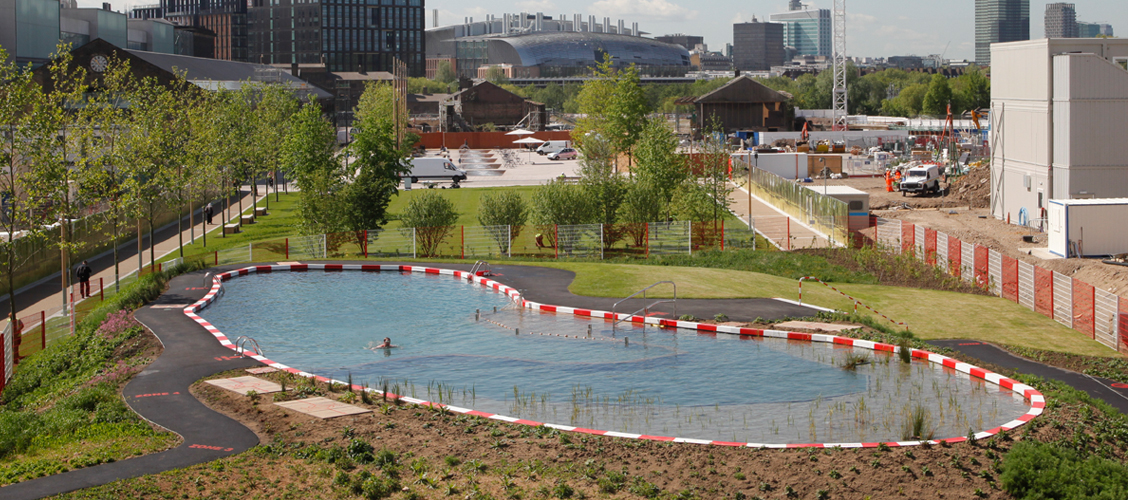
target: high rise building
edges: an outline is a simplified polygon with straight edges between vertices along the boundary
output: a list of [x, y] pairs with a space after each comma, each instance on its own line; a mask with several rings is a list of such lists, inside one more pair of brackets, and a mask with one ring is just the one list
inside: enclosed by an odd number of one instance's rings
[[795, 55], [830, 56], [832, 51], [832, 24], [831, 13], [829, 9], [822, 9], [798, 10], [792, 9], [791, 11], [770, 15], [769, 21], [784, 24], [784, 45], [794, 50]]
[[975, 51], [976, 63], [982, 66], [989, 66], [991, 58], [990, 47], [991, 43], [1030, 40], [1030, 25], [1029, 0], [975, 0]]
[[1076, 19], [1076, 13], [1075, 4], [1071, 3], [1058, 2], [1047, 4], [1044, 19], [1044, 32], [1046, 38], [1079, 38], [1078, 27]]
[[784, 61], [784, 27], [782, 23], [761, 22], [753, 18], [752, 22], [733, 24], [733, 65], [735, 69], [745, 71], [767, 71], [773, 66], [782, 65]]
[[47, 61], [55, 50], [60, 38], [60, 2], [53, 0], [0, 0], [0, 46], [6, 50], [9, 59], [21, 64], [31, 63], [40, 64]]
[[1081, 38], [1095, 38], [1099, 36], [1113, 37], [1113, 30], [1110, 24], [1092, 23], [1077, 21], [1078, 37]]
[[246, 62], [253, 62], [248, 49], [248, 21], [247, 17], [248, 5], [247, 0], [160, 0], [159, 5], [134, 8], [128, 16], [133, 19], [164, 19], [176, 26], [208, 29], [216, 34], [214, 50], [216, 59]]
[[394, 57], [405, 63], [411, 76], [423, 76], [425, 72], [423, 28], [425, 20], [423, 0], [370, 0], [366, 3], [353, 0], [251, 0], [248, 14], [250, 30], [250, 53], [252, 61], [268, 64], [324, 64], [329, 72], [392, 71]]
[[704, 37], [700, 36], [688, 35], [678, 33], [667, 35], [659, 36], [654, 39], [663, 42], [682, 46], [688, 50], [695, 50], [696, 46], [704, 44]]

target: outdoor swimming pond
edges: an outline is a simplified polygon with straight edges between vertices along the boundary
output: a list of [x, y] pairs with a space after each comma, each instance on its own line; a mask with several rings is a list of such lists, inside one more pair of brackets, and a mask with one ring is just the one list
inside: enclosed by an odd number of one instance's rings
[[[625, 325], [612, 332], [610, 321], [520, 309], [507, 295], [451, 276], [389, 272], [325, 272], [251, 274], [225, 282], [226, 294], [199, 314], [229, 337], [253, 336], [271, 360], [315, 374], [386, 390], [402, 395], [536, 421], [635, 434], [758, 443], [836, 443], [910, 440], [913, 435], [938, 438], [961, 436], [999, 426], [1024, 414], [1029, 406], [1014, 392], [927, 361], [901, 362], [895, 355], [834, 344]], [[372, 350], [385, 337], [390, 337], [396, 348]], [[864, 363], [847, 370], [848, 357], [864, 356]]]

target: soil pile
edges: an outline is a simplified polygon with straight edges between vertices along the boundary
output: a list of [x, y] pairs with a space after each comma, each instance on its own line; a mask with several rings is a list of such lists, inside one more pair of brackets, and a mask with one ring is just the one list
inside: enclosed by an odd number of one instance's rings
[[957, 206], [968, 206], [972, 208], [984, 208], [989, 206], [990, 198], [990, 165], [981, 166], [972, 166], [967, 174], [952, 180], [949, 191], [949, 202], [954, 197]]

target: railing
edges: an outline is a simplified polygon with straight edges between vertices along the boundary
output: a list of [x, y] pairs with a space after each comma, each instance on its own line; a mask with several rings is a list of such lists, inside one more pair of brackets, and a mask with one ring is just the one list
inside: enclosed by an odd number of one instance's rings
[[492, 276], [492, 271], [489, 263], [485, 261], [480, 260], [475, 262], [475, 263], [471, 270], [471, 275], [478, 276], [478, 272], [481, 271], [483, 276]]
[[245, 358], [248, 346], [252, 346], [255, 354], [261, 357], [265, 357], [264, 353], [257, 342], [252, 338], [248, 336], [239, 336], [235, 342], [235, 351]]
[[[633, 322], [633, 318], [640, 312], [644, 312], [644, 316], [648, 314], [651, 307], [664, 303], [674, 303], [673, 314], [677, 318], [676, 307], [677, 294], [676, 291], [676, 284], [672, 281], [659, 281], [636, 292], [625, 298], [614, 303], [612, 309], [613, 325], [613, 332], [619, 322], [629, 320]], [[670, 284], [673, 288], [673, 298], [669, 300], [659, 300], [647, 305], [632, 313], [625, 319], [620, 319], [616, 311], [618, 306], [622, 303], [633, 298], [641, 293], [645, 301], [646, 297], [646, 292], [652, 288], [664, 284]]]
[[808, 276], [799, 278], [799, 298], [798, 303], [802, 306], [802, 285], [804, 280], [812, 280], [816, 281], [851, 300], [854, 305], [854, 312], [857, 313], [859, 305], [873, 313], [887, 320], [896, 325], [903, 327], [908, 331], [908, 325], [903, 322], [898, 322], [882, 313], [863, 303], [858, 299], [851, 296], [824, 282], [815, 277]]

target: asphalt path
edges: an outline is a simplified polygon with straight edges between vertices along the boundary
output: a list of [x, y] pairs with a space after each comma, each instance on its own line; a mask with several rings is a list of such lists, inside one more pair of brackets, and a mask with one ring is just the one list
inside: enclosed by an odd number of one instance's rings
[[236, 356], [200, 326], [183, 314], [183, 307], [163, 308], [171, 305], [186, 306], [202, 298], [207, 291], [203, 285], [204, 275], [203, 271], [174, 278], [170, 283], [169, 289], [155, 301], [136, 311], [135, 318], [151, 329], [164, 346], [162, 355], [124, 387], [123, 396], [132, 409], [144, 418], [181, 436], [184, 440], [178, 447], [162, 452], [22, 482], [0, 488], [0, 498], [7, 500], [35, 499], [108, 483], [113, 481], [156, 473], [206, 462], [245, 451], [259, 443], [258, 437], [240, 423], [208, 408], [189, 393], [189, 386], [200, 379], [221, 371], [259, 365], [257, 361]]
[[1128, 384], [1117, 383], [1113, 381], [1046, 365], [1017, 356], [992, 344], [973, 340], [934, 340], [927, 343], [942, 347], [946, 347], [976, 359], [1027, 374], [1063, 382], [1075, 388], [1088, 393], [1091, 397], [1105, 401], [1123, 413], [1128, 414]]

